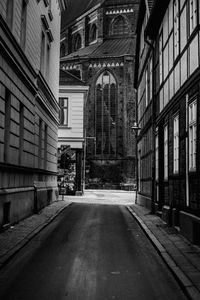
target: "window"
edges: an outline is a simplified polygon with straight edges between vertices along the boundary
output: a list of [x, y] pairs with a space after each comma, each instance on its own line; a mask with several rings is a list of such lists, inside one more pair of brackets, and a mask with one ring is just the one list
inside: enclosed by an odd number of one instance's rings
[[44, 76], [45, 64], [45, 35], [43, 31], [42, 30], [41, 41], [41, 50], [40, 65], [40, 70]]
[[144, 22], [141, 29], [140, 40], [140, 55], [142, 55], [145, 43], [144, 45]]
[[178, 114], [175, 118], [174, 116], [173, 125], [173, 171], [174, 173], [178, 173], [179, 171], [179, 116]]
[[39, 137], [38, 152], [38, 167], [41, 168], [42, 168], [42, 156], [43, 158], [42, 154], [43, 150], [42, 144], [43, 146], [43, 123], [42, 119], [39, 119]]
[[95, 24], [93, 24], [90, 32], [90, 42], [92, 42], [96, 40], [97, 38], [97, 28]]
[[19, 132], [20, 136], [19, 137], [19, 164], [21, 164], [23, 155], [24, 139], [24, 107], [23, 103], [20, 103], [20, 125]]
[[27, 12], [27, 1], [23, 0], [22, 3], [21, 20], [21, 29], [20, 40], [20, 44], [23, 50], [24, 48], [25, 50], [26, 34], [26, 28]]
[[60, 51], [60, 57], [64, 57], [65, 55], [65, 50], [66, 52], [65, 45], [63, 44], [61, 44]]
[[127, 21], [123, 16], [119, 16], [115, 18], [112, 24], [112, 28], [111, 33], [114, 35], [121, 35], [128, 34], [129, 32], [129, 25]]
[[60, 125], [68, 126], [68, 98], [59, 98], [60, 112]]
[[7, 0], [6, 9], [6, 20], [7, 24], [10, 28], [11, 29], [12, 29], [13, 19], [13, 5], [14, 1], [12, 0]]
[[155, 139], [155, 179], [158, 180], [159, 178], [159, 143], [158, 134], [156, 134]]
[[117, 88], [115, 79], [113, 75], [109, 72], [105, 70], [99, 77], [96, 83], [95, 108], [95, 125], [96, 147], [96, 155], [104, 156], [105, 155], [116, 156], [117, 147], [116, 146], [116, 127], [117, 101], [116, 88]]
[[189, 170], [192, 171], [196, 170], [196, 145], [197, 127], [197, 102], [196, 100], [189, 104]]
[[197, 0], [189, 0], [189, 9], [190, 25], [190, 35], [196, 27], [197, 25]]
[[179, 4], [178, 0], [175, 0], [174, 3], [174, 55], [175, 57], [174, 56], [175, 60], [177, 56], [178, 56], [179, 52]]
[[6, 88], [5, 97], [5, 120], [4, 143], [4, 161], [7, 162], [8, 162], [9, 158], [9, 152], [10, 142], [10, 138], [11, 114], [11, 94], [9, 90], [7, 89]]
[[48, 82], [49, 78], [49, 74], [50, 60], [50, 46], [51, 45], [47, 44], [46, 51], [46, 79]]
[[163, 37], [161, 33], [159, 40], [159, 68], [160, 84], [162, 83], [163, 79]]
[[165, 125], [164, 130], [164, 179], [167, 180], [168, 178], [168, 125]]
[[145, 72], [145, 92], [146, 104], [145, 102], [146, 108], [148, 106], [149, 94], [149, 80], [148, 71], [148, 67]]
[[48, 155], [47, 157], [47, 152], [48, 146], [47, 148], [48, 140], [48, 128], [47, 124], [45, 124], [44, 137], [44, 166], [46, 170], [47, 166], [47, 161]]
[[81, 36], [82, 35], [78, 34], [75, 36], [74, 43], [74, 51], [76, 51], [82, 47], [82, 41]]
[[149, 92], [150, 100], [152, 99], [153, 95], [153, 71], [152, 67], [153, 69], [152, 64], [152, 58], [150, 59], [149, 68]]

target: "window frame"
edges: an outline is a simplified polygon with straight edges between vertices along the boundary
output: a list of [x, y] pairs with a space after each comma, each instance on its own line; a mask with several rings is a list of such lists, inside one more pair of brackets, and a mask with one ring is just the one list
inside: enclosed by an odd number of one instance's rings
[[174, 37], [174, 59], [176, 60], [180, 52], [180, 13], [179, 0], [174, 0], [173, 5], [173, 19]]
[[[189, 35], [191, 35], [197, 26], [198, 20], [198, 9], [197, 0], [190, 0], [188, 1], [189, 11]], [[191, 7], [192, 5], [192, 9]]]
[[11, 31], [13, 27], [14, 8], [14, 0], [7, 0], [6, 5], [6, 22], [8, 26], [10, 29]]
[[28, 4], [26, 0], [22, 0], [21, 15], [21, 21], [20, 38], [20, 45], [22, 48], [24, 50], [26, 46], [26, 37], [27, 21], [27, 6]]
[[[63, 97], [59, 97], [59, 104], [60, 108], [59, 119], [59, 125], [62, 127], [69, 127], [69, 97], [67, 97], [61, 96]], [[61, 105], [61, 100], [66, 100], [67, 104], [65, 107], [65, 104], [63, 105]], [[63, 110], [64, 115], [64, 119], [62, 123], [61, 122], [61, 114]], [[65, 120], [65, 116], [67, 120], [66, 121], [67, 122], [64, 122]], [[66, 115], [65, 113], [66, 111]]]

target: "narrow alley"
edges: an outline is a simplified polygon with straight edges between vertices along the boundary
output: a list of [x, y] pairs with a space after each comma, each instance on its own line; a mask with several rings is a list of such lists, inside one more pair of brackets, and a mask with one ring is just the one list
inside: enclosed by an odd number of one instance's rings
[[0, 281], [1, 285], [0, 298], [8, 300], [40, 299], [57, 300], [65, 299], [95, 300], [114, 299], [123, 300], [133, 299], [137, 300], [176, 299], [186, 299], [183, 293], [171, 274], [138, 224], [125, 206], [126, 200], [121, 196], [121, 205], [116, 205], [114, 201], [118, 194], [107, 194], [107, 202], [104, 194], [89, 194], [87, 199], [72, 204], [66, 208], [46, 227], [27, 244], [1, 272]]

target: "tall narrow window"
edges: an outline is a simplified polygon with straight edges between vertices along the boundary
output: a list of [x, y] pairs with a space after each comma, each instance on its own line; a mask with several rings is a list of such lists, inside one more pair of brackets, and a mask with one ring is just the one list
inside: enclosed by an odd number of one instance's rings
[[7, 24], [10, 28], [11, 29], [12, 29], [13, 21], [13, 5], [14, 1], [12, 0], [7, 0], [6, 9], [6, 20]]
[[197, 127], [197, 102], [196, 100], [189, 104], [189, 170], [191, 171], [195, 171], [196, 169], [196, 145]]
[[189, 7], [190, 5], [189, 9], [190, 23], [190, 35], [196, 27], [197, 25], [197, 0], [189, 0]]
[[167, 180], [168, 178], [168, 125], [165, 125], [164, 130], [164, 179]]
[[116, 156], [116, 120], [117, 108], [116, 87], [116, 83], [115, 79], [111, 73], [105, 70], [99, 77], [96, 83], [96, 87], [95, 104], [96, 107], [95, 112], [95, 125], [96, 147], [96, 154], [101, 156], [108, 155], [112, 156]]
[[159, 178], [159, 143], [158, 134], [156, 134], [155, 139], [155, 179], [158, 180]]
[[149, 96], [149, 80], [148, 67], [145, 72], [145, 98], [146, 98], [145, 102], [146, 108], [148, 106]]
[[179, 4], [178, 0], [174, 0], [174, 52], [175, 60], [178, 55], [179, 53]]
[[60, 111], [60, 125], [68, 126], [68, 98], [61, 98], [59, 99]]
[[22, 162], [23, 153], [24, 139], [24, 106], [21, 102], [20, 104], [20, 122], [19, 137], [19, 164], [23, 163]]
[[48, 146], [47, 148], [48, 144], [48, 127], [45, 123], [44, 139], [44, 158], [45, 170], [47, 167], [47, 161], [48, 155], [47, 157]]
[[61, 44], [60, 51], [60, 57], [64, 57], [66, 52], [65, 45], [63, 44]]
[[160, 80], [160, 84], [162, 83], [163, 79], [163, 36], [161, 33], [159, 40], [159, 68]]
[[96, 40], [97, 38], [97, 27], [94, 23], [91, 28], [90, 35], [90, 42], [92, 42]]
[[179, 171], [179, 116], [178, 114], [175, 118], [174, 116], [173, 125], [173, 169], [174, 173], [178, 173]]
[[39, 140], [38, 144], [39, 142], [38, 147], [38, 167], [41, 168], [42, 168], [41, 163], [42, 165], [42, 152], [43, 146], [42, 148], [43, 144], [43, 137], [42, 130], [43, 132], [42, 126], [43, 128], [43, 123], [42, 119], [39, 119]]
[[6, 88], [5, 99], [5, 122], [4, 139], [4, 161], [7, 162], [9, 161], [9, 157], [10, 139], [10, 135], [11, 111], [11, 94], [9, 90], [7, 89]]
[[45, 35], [43, 31], [42, 30], [41, 40], [41, 44], [40, 59], [40, 70], [42, 73], [43, 74], [44, 74], [45, 66]]
[[23, 0], [22, 3], [21, 20], [21, 29], [20, 40], [20, 44], [23, 50], [24, 48], [25, 50], [26, 36], [26, 31], [27, 15], [27, 0]]
[[153, 68], [152, 63], [152, 59], [151, 57], [149, 64], [149, 94], [150, 100], [152, 99], [153, 95]]
[[81, 35], [79, 33], [75, 36], [74, 43], [74, 51], [76, 51], [82, 47], [82, 42]]
[[49, 76], [50, 62], [50, 46], [51, 45], [47, 44], [46, 51], [46, 77], [47, 83], [49, 80]]

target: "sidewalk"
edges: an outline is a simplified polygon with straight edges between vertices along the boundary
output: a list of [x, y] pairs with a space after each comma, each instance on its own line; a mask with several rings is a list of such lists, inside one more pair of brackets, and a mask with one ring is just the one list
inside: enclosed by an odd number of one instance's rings
[[13, 226], [12, 226], [7, 230], [1, 233], [0, 234], [0, 269], [7, 263], [12, 256], [16, 253], [24, 246], [40, 231], [50, 223], [62, 210], [71, 203], [64, 201], [57, 201], [46, 207], [39, 212], [39, 214], [35, 214]]
[[171, 270], [176, 278], [179, 282], [184, 290], [189, 299], [198, 300], [200, 299], [200, 248], [192, 244], [181, 235], [175, 229], [168, 226], [162, 221], [160, 217], [152, 214], [148, 210], [143, 207], [136, 205], [127, 206], [131, 214], [135, 217], [142, 228], [151, 241], [154, 246], [160, 255]]

